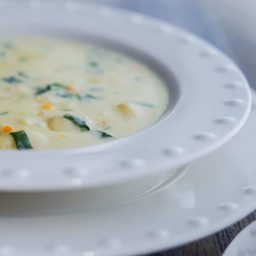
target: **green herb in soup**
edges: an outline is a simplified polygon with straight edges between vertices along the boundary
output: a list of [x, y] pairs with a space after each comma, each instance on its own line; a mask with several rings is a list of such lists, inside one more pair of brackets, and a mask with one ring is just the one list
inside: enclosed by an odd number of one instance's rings
[[81, 131], [89, 131], [90, 129], [89, 127], [84, 120], [83, 120], [78, 117], [67, 114], [63, 116], [65, 118], [70, 121], [75, 125], [80, 128]]
[[15, 142], [16, 146], [18, 150], [30, 149], [34, 149], [33, 148], [27, 135], [24, 131], [16, 131], [18, 132], [13, 132], [9, 134], [13, 137], [13, 138]]

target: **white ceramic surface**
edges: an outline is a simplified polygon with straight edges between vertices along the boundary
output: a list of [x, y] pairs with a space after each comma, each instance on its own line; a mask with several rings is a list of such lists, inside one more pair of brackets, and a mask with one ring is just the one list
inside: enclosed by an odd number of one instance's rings
[[[256, 208], [256, 164], [255, 159], [256, 139], [255, 135], [256, 123], [256, 103], [254, 103], [252, 112], [248, 122], [241, 132], [230, 142], [218, 151], [193, 164], [190, 171], [179, 181], [166, 190], [143, 199], [132, 203], [100, 209], [87, 208], [87, 203], [96, 201], [97, 193], [91, 193], [81, 191], [60, 193], [44, 193], [38, 194], [34, 193], [0, 194], [0, 255], [38, 255], [56, 256], [61, 255], [76, 256], [131, 255], [150, 252], [173, 247], [195, 240], [219, 230], [237, 221], [252, 211]], [[113, 188], [109, 192], [115, 197], [121, 190]]]
[[216, 49], [205, 42], [187, 33], [167, 24], [141, 15], [108, 8], [103, 6], [87, 5], [80, 1], [45, 1], [41, 0], [25, 1], [0, 1], [0, 27], [1, 35], [26, 34], [42, 34], [67, 37], [82, 40], [97, 41], [135, 56], [145, 61], [164, 77], [170, 89], [170, 104], [169, 108], [161, 120], [151, 127], [132, 136], [109, 143], [75, 150], [15, 152], [0, 152], [0, 191], [35, 191], [85, 188], [122, 181], [151, 174], [159, 174], [178, 167], [209, 153], [224, 144], [236, 134], [245, 122], [249, 113], [250, 101], [250, 94], [246, 80], [235, 64]]
[[226, 250], [223, 256], [255, 256], [256, 254], [256, 245], [255, 241], [256, 239], [256, 222], [253, 222], [242, 231], [237, 236], [232, 242]]

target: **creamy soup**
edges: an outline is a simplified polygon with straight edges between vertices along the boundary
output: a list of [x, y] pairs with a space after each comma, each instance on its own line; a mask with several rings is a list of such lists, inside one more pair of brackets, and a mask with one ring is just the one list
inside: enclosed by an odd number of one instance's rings
[[43, 38], [18, 38], [0, 41], [0, 149], [52, 149], [81, 147], [101, 143], [132, 134], [152, 124], [162, 115], [166, 108], [168, 101], [168, 93], [163, 80], [148, 67], [139, 61], [119, 53], [88, 44], [59, 39]]

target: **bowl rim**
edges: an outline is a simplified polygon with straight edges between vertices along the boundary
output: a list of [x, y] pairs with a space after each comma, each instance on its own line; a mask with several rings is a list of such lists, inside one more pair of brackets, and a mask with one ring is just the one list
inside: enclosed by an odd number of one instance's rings
[[[234, 62], [210, 44], [183, 30], [159, 20], [136, 13], [103, 6], [95, 4], [85, 4], [78, 1], [74, 2], [78, 8], [71, 8], [66, 3], [37, 1], [40, 5], [36, 6], [30, 1], [22, 5], [16, 0], [4, 4], [14, 8], [9, 8], [0, 20], [0, 31], [5, 25], [4, 19], [19, 10], [19, 15], [12, 20], [13, 31], [27, 26], [34, 19], [36, 24], [30, 25], [28, 29], [43, 27], [47, 29], [51, 24], [67, 33], [74, 30], [83, 36], [88, 34], [114, 42], [139, 52], [149, 60], [154, 60], [155, 68], [162, 70], [163, 66], [171, 75], [174, 82], [171, 87], [176, 90], [175, 103], [169, 108], [169, 112], [153, 125], [142, 131], [130, 136], [98, 145], [82, 148], [58, 150], [32, 151], [6, 151], [0, 152], [0, 158], [4, 164], [0, 168], [0, 176], [10, 173], [11, 179], [0, 181], [0, 190], [54, 190], [73, 189], [96, 186], [104, 184], [116, 182], [177, 168], [201, 157], [217, 149], [231, 139], [244, 125], [249, 115], [251, 103], [251, 97], [248, 82]], [[27, 179], [17, 180], [17, 176], [26, 169]], [[111, 31], [106, 31], [107, 26], [111, 26]], [[58, 9], [56, 16], [51, 15]], [[107, 165], [109, 170], [103, 170]], [[43, 15], [47, 13], [47, 20]], [[72, 18], [72, 23], [67, 17]]]

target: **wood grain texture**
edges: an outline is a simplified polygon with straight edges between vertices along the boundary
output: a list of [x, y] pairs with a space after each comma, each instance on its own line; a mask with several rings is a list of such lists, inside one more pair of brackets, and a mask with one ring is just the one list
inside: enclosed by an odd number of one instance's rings
[[256, 220], [256, 211], [240, 221], [222, 231], [210, 236], [200, 240], [192, 243], [172, 250], [168, 250], [164, 252], [154, 253], [155, 254], [145, 255], [146, 256], [221, 256], [224, 251], [237, 234], [242, 230], [249, 224], [255, 220]]

